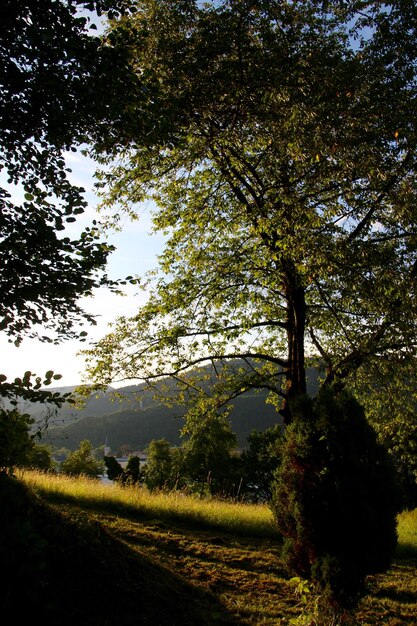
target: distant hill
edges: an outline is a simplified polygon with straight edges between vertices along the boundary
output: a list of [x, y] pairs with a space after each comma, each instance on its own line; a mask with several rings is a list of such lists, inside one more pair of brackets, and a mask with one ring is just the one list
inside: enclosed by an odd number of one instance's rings
[[[172, 445], [181, 445], [180, 431], [184, 424], [183, 416], [185, 411], [184, 407], [168, 408], [163, 405], [158, 404], [142, 409], [127, 409], [103, 415], [95, 415], [84, 417], [66, 425], [50, 425], [43, 438], [44, 442], [49, 442], [55, 447], [65, 447], [72, 450], [78, 448], [80, 441], [87, 438], [95, 447], [102, 446], [107, 439], [113, 451], [124, 445], [128, 445], [135, 450], [142, 450], [147, 447], [152, 439], [166, 438]], [[280, 416], [272, 405], [266, 403], [266, 393], [260, 394], [243, 394], [233, 401], [233, 408], [230, 416], [232, 429], [236, 433], [239, 447], [244, 447], [247, 442], [247, 437], [253, 429], [264, 430], [280, 422]]]
[[[56, 448], [64, 447], [73, 450], [78, 448], [81, 440], [88, 439], [95, 448], [105, 444], [106, 438], [113, 452], [125, 444], [136, 450], [142, 450], [147, 447], [152, 439], [166, 438], [172, 445], [180, 445], [181, 441], [180, 432], [184, 422], [185, 407], [168, 408], [164, 405], [156, 403], [151, 392], [145, 390], [143, 385], [130, 385], [117, 390], [110, 388], [105, 392], [91, 396], [83, 408], [65, 407], [49, 420], [49, 426], [43, 437], [43, 441], [50, 443]], [[231, 426], [237, 437], [239, 447], [244, 448], [247, 444], [247, 438], [252, 430], [264, 430], [282, 421], [274, 406], [266, 403], [268, 392], [246, 392], [231, 402], [233, 408], [230, 415]], [[313, 395], [317, 392], [317, 371], [312, 369], [309, 373], [309, 393]], [[37, 408], [37, 418], [42, 420], [42, 415]], [[116, 393], [123, 396], [117, 398]]]

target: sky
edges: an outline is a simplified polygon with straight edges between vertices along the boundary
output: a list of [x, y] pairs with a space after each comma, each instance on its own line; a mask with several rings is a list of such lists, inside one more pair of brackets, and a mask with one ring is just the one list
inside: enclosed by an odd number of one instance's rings
[[[89, 343], [103, 337], [109, 329], [109, 324], [121, 315], [133, 315], [139, 306], [145, 302], [147, 296], [135, 286], [129, 285], [123, 288], [126, 294], [124, 297], [115, 295], [106, 289], [97, 290], [93, 298], [84, 298], [80, 300], [84, 310], [97, 315], [97, 326], [86, 326], [82, 329], [88, 332], [87, 342], [68, 340], [56, 346], [26, 337], [18, 348], [8, 342], [7, 336], [0, 333], [0, 350], [1, 358], [0, 373], [6, 375], [9, 381], [21, 376], [28, 370], [41, 376], [50, 370], [63, 376], [55, 385], [70, 386], [89, 383], [85, 376], [85, 362], [79, 351], [88, 347]], [[145, 204], [138, 207], [140, 219], [134, 222], [127, 220], [121, 232], [108, 234], [108, 241], [116, 247], [116, 251], [110, 255], [107, 272], [112, 279], [123, 278], [129, 275], [142, 275], [157, 265], [157, 255], [162, 251], [164, 239], [162, 235], [151, 235], [151, 205]], [[68, 166], [72, 169], [70, 181], [86, 189], [85, 197], [89, 204], [85, 214], [81, 215], [74, 227], [79, 229], [91, 223], [94, 218], [99, 221], [102, 217], [97, 211], [99, 200], [93, 190], [95, 166], [93, 162], [79, 152], [66, 154]]]

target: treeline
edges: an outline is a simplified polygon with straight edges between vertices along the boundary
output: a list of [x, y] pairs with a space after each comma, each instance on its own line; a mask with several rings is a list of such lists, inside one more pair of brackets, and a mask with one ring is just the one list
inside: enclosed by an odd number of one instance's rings
[[153, 440], [148, 447], [146, 463], [141, 464], [138, 456], [130, 456], [124, 469], [114, 456], [104, 457], [107, 475], [109, 479], [125, 484], [144, 484], [148, 490], [179, 490], [198, 494], [225, 498], [242, 499], [253, 502], [270, 501], [272, 493], [271, 488], [275, 472], [280, 464], [283, 433], [281, 426], [277, 425], [262, 432], [254, 430], [248, 437], [247, 448], [239, 453], [236, 448], [236, 438], [224, 420], [212, 417], [209, 422], [194, 430], [184, 443], [178, 447], [172, 447], [166, 439]]

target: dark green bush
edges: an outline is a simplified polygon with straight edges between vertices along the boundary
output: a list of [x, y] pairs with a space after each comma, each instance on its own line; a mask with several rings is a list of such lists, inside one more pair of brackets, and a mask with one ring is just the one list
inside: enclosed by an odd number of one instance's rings
[[346, 393], [337, 393], [331, 389], [323, 389], [314, 401], [304, 396], [293, 408], [294, 420], [287, 429], [282, 454], [282, 462], [276, 473], [271, 506], [280, 531], [285, 538], [284, 553], [288, 567], [298, 575], [313, 581], [333, 603], [343, 607], [354, 606], [363, 591], [366, 575], [388, 569], [397, 541], [396, 516], [401, 506], [395, 471], [384, 448], [377, 443], [376, 435], [366, 420], [363, 409], [354, 398]]
[[127, 463], [126, 468], [122, 475], [121, 479], [123, 483], [130, 484], [135, 484], [139, 483], [140, 475], [140, 460], [138, 456], [130, 456]]
[[106, 471], [108, 479], [113, 481], [117, 480], [121, 478], [123, 474], [123, 468], [114, 456], [104, 456], [104, 462], [106, 467]]
[[12, 474], [16, 466], [23, 465], [27, 460], [33, 445], [33, 436], [29, 433], [34, 420], [27, 414], [22, 414], [16, 409], [6, 410], [0, 408], [0, 471], [6, 472]]

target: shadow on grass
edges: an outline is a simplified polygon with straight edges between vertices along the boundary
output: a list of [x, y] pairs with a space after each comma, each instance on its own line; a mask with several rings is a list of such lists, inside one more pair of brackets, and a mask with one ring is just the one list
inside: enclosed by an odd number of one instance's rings
[[61, 511], [46, 503], [18, 480], [0, 476], [0, 553], [7, 572], [7, 581], [0, 591], [2, 611], [12, 615], [16, 623], [34, 614], [45, 625], [57, 624], [68, 626], [77, 623], [87, 626], [131, 626], [135, 625], [170, 626], [238, 624], [212, 594], [196, 587], [178, 576], [171, 570], [136, 552], [82, 512]]
[[399, 563], [411, 561], [414, 562], [414, 565], [417, 566], [417, 548], [415, 544], [410, 544], [405, 542], [403, 543], [399, 543], [396, 549], [394, 556], [394, 561]]

